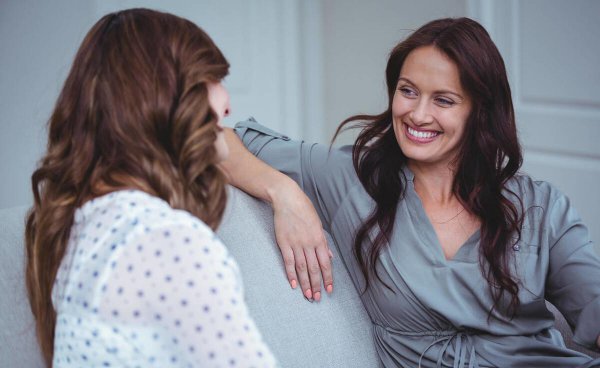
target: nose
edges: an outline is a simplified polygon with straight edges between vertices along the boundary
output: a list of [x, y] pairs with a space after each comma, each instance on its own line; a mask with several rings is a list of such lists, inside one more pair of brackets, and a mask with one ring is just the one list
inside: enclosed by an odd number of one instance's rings
[[428, 101], [424, 98], [420, 98], [414, 106], [410, 113], [410, 117], [413, 123], [419, 126], [428, 124], [433, 121], [433, 117], [431, 113], [430, 108]]

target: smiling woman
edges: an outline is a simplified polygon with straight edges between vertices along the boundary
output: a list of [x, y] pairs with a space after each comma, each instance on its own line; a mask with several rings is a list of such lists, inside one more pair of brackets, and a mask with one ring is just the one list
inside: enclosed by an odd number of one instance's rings
[[[337, 132], [354, 125], [362, 129], [353, 146], [339, 148], [294, 141], [251, 120], [238, 124], [235, 132], [225, 131], [233, 155], [224, 164], [235, 186], [272, 202], [276, 221], [276, 234], [291, 285], [298, 277], [305, 296], [320, 295], [321, 275], [328, 292], [333, 283], [322, 243], [320, 225], [331, 233], [374, 325], [374, 340], [384, 367], [507, 367], [590, 367], [600, 365], [600, 360], [566, 348], [545, 300], [551, 301], [574, 327], [574, 340], [584, 347], [597, 350], [600, 331], [600, 256], [595, 250], [587, 229], [565, 195], [551, 185], [517, 173], [522, 161], [511, 96], [503, 59], [483, 26], [468, 18], [435, 20], [421, 27], [392, 50], [386, 69], [388, 107], [382, 114], [353, 116], [342, 123]], [[267, 165], [244, 150], [242, 144]]]

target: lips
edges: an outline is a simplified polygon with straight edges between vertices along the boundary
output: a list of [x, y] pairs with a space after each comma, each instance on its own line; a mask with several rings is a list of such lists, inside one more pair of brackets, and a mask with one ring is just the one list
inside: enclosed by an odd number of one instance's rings
[[438, 131], [426, 130], [418, 130], [411, 127], [404, 123], [406, 136], [412, 141], [420, 143], [428, 143], [436, 139], [442, 133]]

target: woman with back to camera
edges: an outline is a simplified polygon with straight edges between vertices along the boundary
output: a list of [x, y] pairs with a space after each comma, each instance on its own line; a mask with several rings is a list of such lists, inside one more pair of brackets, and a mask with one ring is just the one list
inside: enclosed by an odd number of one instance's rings
[[50, 120], [47, 152], [32, 178], [35, 203], [29, 215], [26, 230], [27, 260], [27, 288], [42, 351], [48, 367], [215, 367], [219, 366], [272, 367], [275, 361], [248, 314], [237, 265], [213, 231], [219, 223], [226, 203], [225, 178], [217, 164], [229, 154], [219, 121], [228, 114], [229, 100], [221, 81], [228, 73], [229, 64], [208, 35], [190, 21], [168, 14], [144, 9], [132, 9], [106, 15], [93, 26], [81, 45]]
[[[320, 224], [332, 235], [372, 321], [375, 344], [384, 367], [493, 367], [588, 367], [600, 364], [599, 360], [566, 348], [544, 299], [554, 303], [574, 329], [574, 341], [588, 348], [597, 350], [600, 343], [600, 260], [586, 229], [566, 196], [551, 185], [517, 173], [522, 163], [509, 84], [501, 55], [483, 27], [471, 19], [438, 19], [422, 26], [392, 50], [386, 70], [389, 104], [385, 112], [375, 116], [361, 115], [343, 121], [337, 132], [354, 122], [362, 129], [353, 146], [338, 148], [293, 141], [250, 120], [237, 125], [236, 134], [226, 131], [232, 159], [224, 164], [235, 186], [273, 203], [278, 241], [292, 288], [299, 282], [306, 297], [318, 300], [321, 295], [321, 274], [328, 293], [334, 288]], [[245, 150], [242, 143], [265, 164]]]

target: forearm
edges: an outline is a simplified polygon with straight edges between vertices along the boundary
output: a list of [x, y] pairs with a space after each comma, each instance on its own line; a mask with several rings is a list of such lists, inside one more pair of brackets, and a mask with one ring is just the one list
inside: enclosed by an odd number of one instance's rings
[[238, 137], [231, 128], [225, 128], [225, 137], [229, 150], [229, 155], [227, 159], [220, 164], [227, 176], [230, 184], [246, 192], [251, 195], [271, 203], [273, 203], [275, 199], [283, 190], [290, 189], [298, 189], [297, 184], [291, 179], [265, 163], [249, 152]]
[[221, 164], [228, 177], [229, 183], [254, 196], [270, 202], [273, 208], [275, 236], [282, 255], [287, 276], [292, 289], [299, 284], [304, 295], [308, 299], [321, 300], [321, 274], [327, 292], [331, 293], [333, 289], [333, 279], [331, 269], [331, 256], [323, 230], [321, 221], [311, 201], [301, 188], [293, 179], [273, 168], [250, 153], [232, 129], [226, 128], [225, 133], [226, 142], [229, 148], [229, 158]]

